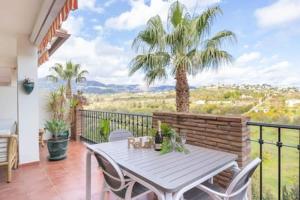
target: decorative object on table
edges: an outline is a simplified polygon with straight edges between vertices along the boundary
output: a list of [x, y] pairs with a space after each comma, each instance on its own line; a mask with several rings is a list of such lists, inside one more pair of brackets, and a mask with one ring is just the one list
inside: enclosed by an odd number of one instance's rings
[[189, 153], [188, 149], [185, 148], [186, 138], [184, 134], [180, 134], [180, 136], [169, 124], [163, 123], [161, 123], [161, 133], [163, 137], [162, 147], [160, 152], [161, 154], [165, 154], [173, 151], [187, 153], [185, 154]]
[[34, 81], [28, 78], [25, 78], [23, 82], [23, 87], [26, 93], [29, 94], [33, 91], [34, 87]]
[[154, 147], [155, 151], [161, 151], [162, 148], [163, 138], [161, 131], [161, 121], [158, 121], [158, 129], [155, 136], [155, 140]]
[[39, 129], [39, 143], [43, 148], [44, 146], [44, 139], [45, 129]]
[[137, 149], [144, 148], [148, 149], [153, 148], [153, 141], [152, 137], [146, 136], [142, 137], [128, 137], [128, 148], [133, 148]]
[[51, 161], [61, 160], [66, 158], [67, 146], [68, 148], [69, 133], [68, 128], [66, 124], [63, 120], [53, 119], [51, 120], [46, 122], [45, 127], [45, 129], [49, 131], [52, 134], [52, 138], [47, 141], [47, 145], [49, 153], [49, 155], [48, 159]]

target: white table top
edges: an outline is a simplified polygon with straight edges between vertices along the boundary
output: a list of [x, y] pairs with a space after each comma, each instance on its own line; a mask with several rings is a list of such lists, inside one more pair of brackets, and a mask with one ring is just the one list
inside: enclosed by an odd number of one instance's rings
[[130, 148], [129, 150], [127, 140], [124, 141], [112, 142], [92, 145], [88, 145], [88, 149], [94, 152], [104, 152], [112, 158], [122, 169], [131, 173], [149, 183], [164, 191], [173, 192], [195, 181], [200, 179], [213, 172], [236, 160], [238, 156], [232, 154], [191, 145], [186, 145], [186, 147], [191, 152], [187, 154], [176, 152], [169, 153], [162, 155], [152, 149], [136, 149]]

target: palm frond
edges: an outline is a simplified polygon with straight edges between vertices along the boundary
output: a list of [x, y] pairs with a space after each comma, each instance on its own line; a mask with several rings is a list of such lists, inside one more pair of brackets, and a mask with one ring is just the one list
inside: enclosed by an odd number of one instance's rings
[[167, 76], [166, 69], [162, 66], [158, 66], [146, 72], [145, 76], [145, 80], [148, 85], [154, 84], [153, 83], [157, 80], [163, 80], [167, 78]]
[[203, 37], [209, 34], [213, 23], [215, 18], [219, 15], [222, 14], [222, 11], [220, 7], [219, 6], [215, 6], [207, 9], [199, 16], [194, 19], [194, 24], [193, 24], [195, 32], [195, 35], [199, 38]]
[[58, 77], [64, 80], [65, 80], [65, 75], [63, 67], [60, 63], [56, 63], [55, 65], [50, 68], [50, 71], [54, 72], [57, 76]]
[[169, 65], [170, 63], [170, 57], [168, 53], [162, 52], [154, 52], [156, 53], [151, 53], [139, 55], [137, 56], [133, 59], [132, 60], [130, 64], [129, 75], [132, 75], [139, 70], [143, 70], [146, 75], [144, 76], [148, 83], [152, 83], [156, 78], [161, 80], [161, 78], [166, 76], [166, 69]]
[[59, 78], [57, 76], [53, 75], [49, 75], [45, 78], [47, 78], [47, 80], [49, 80], [53, 82], [58, 82]]
[[80, 83], [85, 81], [88, 79], [85, 77], [88, 73], [88, 71], [87, 70], [83, 70], [79, 72], [75, 80], [76, 83]]
[[237, 41], [236, 35], [232, 31], [224, 30], [217, 33], [211, 38], [207, 40], [204, 42], [205, 46], [205, 48], [213, 47], [214, 48], [219, 48], [224, 44], [228, 43], [231, 44]]
[[150, 52], [156, 50], [162, 51], [165, 47], [165, 43], [164, 39], [165, 37], [165, 33], [162, 21], [159, 15], [158, 15], [149, 19], [147, 23], [146, 29], [140, 32], [139, 33], [138, 35], [134, 40], [132, 44], [132, 48], [136, 50], [138, 52], [142, 47], [144, 51], [145, 49]]
[[184, 12], [186, 12], [186, 7], [181, 3], [177, 1], [173, 3], [172, 3], [169, 9], [168, 18], [168, 25], [172, 25], [175, 28], [180, 24], [182, 23], [184, 16]]
[[208, 70], [212, 69], [213, 70], [217, 70], [219, 67], [232, 63], [233, 59], [232, 55], [227, 52], [226, 51], [215, 48], [208, 48], [203, 51], [199, 52], [197, 52], [193, 57], [193, 61], [192, 59], [193, 64], [195, 67], [195, 71], [196, 73], [200, 71]]

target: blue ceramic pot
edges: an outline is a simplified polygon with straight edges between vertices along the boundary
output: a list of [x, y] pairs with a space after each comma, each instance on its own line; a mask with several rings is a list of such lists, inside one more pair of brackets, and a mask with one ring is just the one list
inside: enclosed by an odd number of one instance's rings
[[26, 93], [29, 94], [33, 91], [34, 87], [34, 82], [24, 82], [23, 85], [23, 87]]

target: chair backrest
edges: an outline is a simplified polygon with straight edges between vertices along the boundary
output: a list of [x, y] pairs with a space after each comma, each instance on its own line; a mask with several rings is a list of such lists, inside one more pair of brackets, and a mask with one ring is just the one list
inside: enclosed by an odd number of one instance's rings
[[0, 159], [0, 163], [9, 161], [8, 160], [9, 146], [10, 136], [14, 134], [17, 134], [17, 124], [15, 120], [11, 119], [0, 119], [0, 136], [2, 135], [4, 137], [0, 137]]
[[133, 135], [132, 133], [126, 130], [114, 130], [116, 131], [112, 131], [109, 136], [108, 141], [109, 139], [109, 142], [124, 140], [125, 140], [129, 137], [132, 137]]
[[261, 162], [262, 161], [258, 158], [257, 158], [252, 161], [237, 174], [233, 179], [229, 185], [226, 191], [227, 194], [229, 195], [238, 192], [238, 194], [231, 197], [230, 200], [239, 200], [244, 199], [245, 196], [247, 192], [248, 186], [250, 184], [251, 178], [256, 169], [259, 165]]
[[115, 192], [122, 190], [125, 186], [125, 179], [124, 175], [119, 167], [115, 162], [114, 160], [110, 158], [107, 154], [103, 153], [98, 153], [96, 152], [94, 153], [99, 165], [102, 169], [103, 172], [104, 178], [108, 186], [112, 191], [117, 191]]
[[0, 163], [5, 162], [9, 161], [8, 160], [8, 144], [9, 138], [7, 135], [7, 138], [1, 138], [0, 136]]

